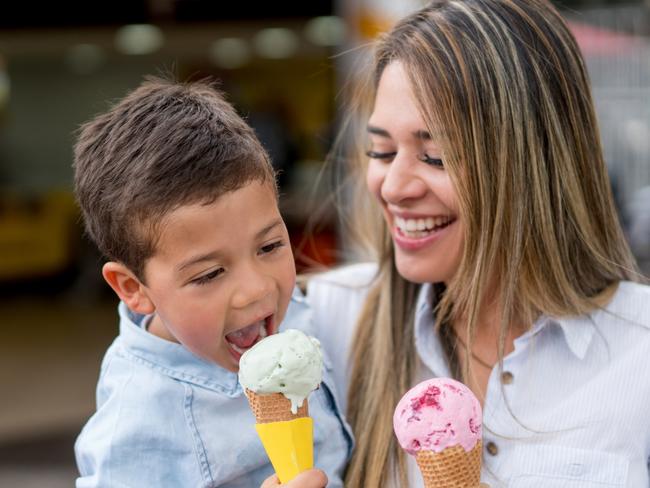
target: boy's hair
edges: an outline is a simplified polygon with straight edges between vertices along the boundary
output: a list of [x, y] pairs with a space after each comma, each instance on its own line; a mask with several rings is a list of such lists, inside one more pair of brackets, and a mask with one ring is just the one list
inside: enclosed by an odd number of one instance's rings
[[182, 205], [212, 202], [225, 193], [238, 189], [252, 181], [267, 182], [276, 191], [275, 175], [268, 156], [251, 128], [236, 112], [211, 82], [178, 83], [150, 76], [138, 87], [109, 110], [81, 126], [74, 150], [74, 172], [75, 192], [83, 214], [87, 233], [107, 258], [124, 264], [144, 283], [144, 264], [154, 254], [161, 221], [166, 214]]

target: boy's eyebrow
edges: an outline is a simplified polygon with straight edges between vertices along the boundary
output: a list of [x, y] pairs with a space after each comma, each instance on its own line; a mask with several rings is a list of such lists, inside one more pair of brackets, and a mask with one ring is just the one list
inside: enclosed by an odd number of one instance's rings
[[213, 252], [195, 256], [191, 258], [177, 266], [177, 271], [180, 272], [187, 268], [191, 266], [205, 261], [209, 261], [213, 260], [218, 259], [220, 253], [217, 251]]
[[283, 221], [280, 217], [271, 223], [267, 226], [262, 229], [256, 234], [256, 238], [258, 239], [262, 237], [268, 233], [276, 227], [279, 226], [283, 225]]
[[[213, 251], [205, 254], [194, 256], [177, 266], [177, 271], [179, 272], [191, 266], [205, 261], [209, 261], [213, 260], [218, 259], [220, 255], [220, 251]], [[272, 230], [278, 226], [283, 225], [283, 220], [280, 218], [278, 218], [262, 229], [256, 234], [255, 239], [259, 239], [263, 237]]]
[[[392, 137], [388, 131], [384, 129], [374, 126], [368, 124], [367, 129], [368, 133], [377, 135], [383, 137], [390, 138]], [[430, 133], [425, 130], [417, 130], [412, 133], [413, 137], [420, 140], [427, 141], [432, 139]]]

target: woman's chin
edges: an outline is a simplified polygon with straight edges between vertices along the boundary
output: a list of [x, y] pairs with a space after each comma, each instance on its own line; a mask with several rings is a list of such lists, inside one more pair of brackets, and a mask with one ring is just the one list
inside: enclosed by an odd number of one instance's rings
[[397, 250], [395, 258], [395, 262], [398, 273], [405, 279], [410, 282], [418, 284], [447, 282], [450, 277], [445, 271], [448, 266], [441, 266], [431, 262], [423, 262], [419, 259], [414, 259], [407, 257], [400, 256]]

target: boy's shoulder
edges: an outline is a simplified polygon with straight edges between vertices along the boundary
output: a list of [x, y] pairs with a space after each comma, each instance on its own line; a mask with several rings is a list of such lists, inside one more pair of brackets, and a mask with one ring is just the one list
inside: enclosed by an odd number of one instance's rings
[[230, 395], [149, 367], [117, 353], [107, 364], [97, 388], [98, 408], [83, 428], [75, 444], [77, 463], [82, 479], [101, 479], [97, 486], [135, 486], [230, 486], [259, 486], [272, 472], [254, 431], [254, 420], [244, 395]]
[[[273, 472], [254, 431], [255, 422], [244, 395], [236, 385], [231, 389], [191, 370], [170, 363], [173, 353], [165, 357], [152, 357], [152, 349], [136, 348], [121, 333], [105, 356], [97, 389], [97, 410], [83, 428], [75, 443], [75, 452], [83, 486], [98, 478], [100, 483], [87, 486], [258, 486]], [[196, 358], [198, 367], [202, 366], [200, 359]]]
[[[83, 480], [79, 486], [172, 486], [258, 486], [273, 472], [254, 428], [255, 420], [233, 372], [229, 378], [236, 383], [229, 385], [209, 374], [213, 366], [193, 356], [181, 346], [163, 341], [129, 321], [121, 327], [120, 335], [106, 353], [97, 390], [97, 410], [84, 427], [75, 444], [77, 463]], [[329, 477], [336, 480], [344, 468], [349, 449], [347, 436], [341, 425], [340, 413], [332, 410], [336, 405], [327, 387], [310, 396], [310, 410], [315, 422], [315, 459], [320, 460]], [[301, 324], [307, 309], [295, 301], [293, 326]], [[98, 485], [89, 480], [100, 480]], [[326, 442], [330, 438], [339, 442]]]

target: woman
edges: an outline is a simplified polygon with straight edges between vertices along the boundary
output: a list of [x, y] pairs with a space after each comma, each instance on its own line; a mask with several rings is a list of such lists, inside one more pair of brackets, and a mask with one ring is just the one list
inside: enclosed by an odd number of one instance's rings
[[650, 380], [642, 374], [650, 344], [650, 288], [633, 281], [641, 279], [618, 223], [605, 168], [585, 65], [573, 37], [557, 11], [544, 0], [437, 0], [402, 21], [378, 41], [370, 84], [359, 92], [370, 95], [365, 151], [355, 180], [365, 183], [382, 215], [358, 220], [350, 227], [357, 232], [368, 221], [380, 230], [373, 241], [374, 264], [348, 267], [310, 280], [308, 294], [320, 339], [333, 357], [333, 369], [356, 439], [356, 450], [347, 472], [346, 487], [420, 486], [416, 465], [399, 450], [392, 432], [392, 412], [402, 394], [418, 381], [431, 376], [453, 376], [467, 383], [484, 407], [484, 480], [495, 486], [648, 486]]

